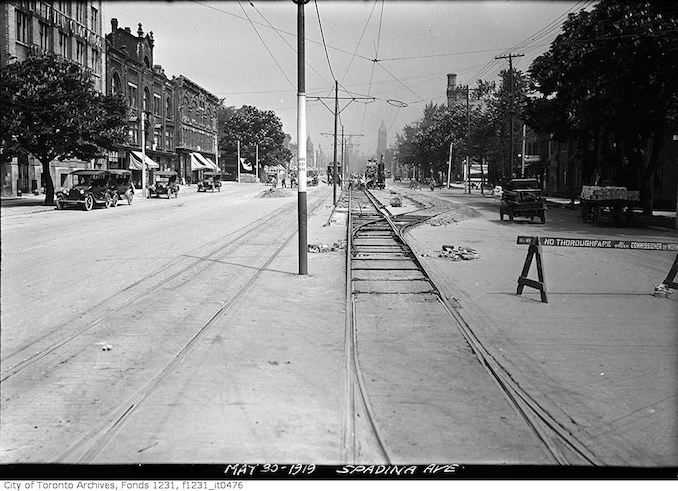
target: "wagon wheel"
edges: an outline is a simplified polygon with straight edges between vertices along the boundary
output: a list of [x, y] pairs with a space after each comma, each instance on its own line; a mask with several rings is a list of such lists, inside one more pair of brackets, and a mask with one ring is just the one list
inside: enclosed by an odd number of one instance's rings
[[601, 211], [599, 206], [598, 205], [594, 205], [591, 212], [592, 216], [592, 222], [594, 225], [598, 225]]
[[583, 222], [586, 223], [589, 221], [587, 205], [584, 205], [582, 208], [581, 213]]
[[88, 193], [85, 197], [83, 204], [83, 207], [85, 211], [90, 211], [93, 209], [94, 205], [94, 199], [92, 195]]

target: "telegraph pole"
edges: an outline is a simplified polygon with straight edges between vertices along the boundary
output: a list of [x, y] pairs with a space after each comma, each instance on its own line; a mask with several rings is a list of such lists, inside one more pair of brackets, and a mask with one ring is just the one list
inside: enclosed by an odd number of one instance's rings
[[146, 186], [147, 188], [146, 169], [146, 165], [145, 158], [146, 160], [145, 149], [146, 144], [145, 139], [145, 111], [141, 111], [141, 148], [142, 160], [141, 164], [142, 184], [142, 197], [147, 197], [147, 193]]
[[[333, 112], [324, 102], [323, 99], [329, 99], [329, 97], [313, 97], [312, 100], [318, 100], [334, 114], [334, 144], [333, 157], [334, 161], [333, 168], [333, 204], [336, 205], [336, 192], [337, 170], [337, 132], [338, 116], [352, 101], [363, 100], [372, 102], [376, 99], [373, 97], [349, 97], [347, 98], [338, 96], [338, 81], [335, 80], [335, 95], [333, 98], [335, 103]], [[340, 99], [350, 101], [339, 111], [338, 104]]]
[[469, 84], [466, 87], [466, 99], [467, 121], [466, 143], [467, 157], [466, 155], [467, 170], [467, 174], [468, 178], [467, 181], [468, 189], [468, 193], [471, 194], [471, 173], [470, 150], [470, 112], [469, 89]]
[[240, 157], [240, 140], [237, 140], [237, 182], [240, 183], [240, 164], [241, 166]]
[[[348, 134], [344, 133], [344, 127], [342, 124], [342, 134], [341, 138], [342, 154], [342, 159], [341, 157], [343, 168], [343, 179], [351, 178], [348, 172], [348, 167], [344, 161], [344, 149], [350, 138], [355, 137], [361, 137], [365, 134]], [[333, 137], [337, 134], [333, 133], [329, 133], [321, 132], [321, 135], [326, 136], [331, 136]], [[348, 160], [348, 154], [345, 159]]]
[[341, 134], [341, 154], [342, 176], [342, 189], [343, 189], [346, 177], [345, 169], [344, 156], [344, 149], [345, 145], [344, 134], [344, 126], [342, 123], [341, 129], [342, 127]]
[[513, 112], [513, 93], [514, 89], [513, 76], [513, 67], [512, 62], [513, 58], [525, 56], [523, 53], [513, 54], [509, 53], [508, 55], [500, 56], [496, 56], [495, 59], [509, 59], [509, 77], [510, 99], [510, 107], [509, 111], [510, 115], [510, 129], [509, 162], [509, 178], [513, 177], [513, 138], [514, 115]]
[[307, 260], [308, 251], [307, 236], [307, 189], [306, 166], [306, 106], [305, 83], [305, 31], [304, 6], [310, 0], [293, 0], [297, 5], [297, 33], [298, 47], [297, 51], [298, 57], [297, 63], [298, 73], [298, 95], [297, 118], [298, 164], [298, 226], [299, 232], [298, 237], [299, 275], [308, 275]]
[[255, 177], [258, 182], [258, 171], [259, 161], [258, 142], [255, 147], [255, 166], [256, 164], [255, 171]]
[[333, 179], [332, 177], [333, 185], [333, 204], [336, 205], [336, 192], [337, 170], [337, 135], [338, 113], [338, 81], [335, 80], [335, 98], [334, 121], [334, 134], [333, 157]]

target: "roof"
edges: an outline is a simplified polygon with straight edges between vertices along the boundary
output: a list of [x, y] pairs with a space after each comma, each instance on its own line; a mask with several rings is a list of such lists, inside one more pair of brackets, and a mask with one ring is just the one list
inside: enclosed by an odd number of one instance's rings
[[108, 171], [104, 170], [77, 170], [70, 173], [72, 175], [87, 175], [98, 176], [107, 174]]

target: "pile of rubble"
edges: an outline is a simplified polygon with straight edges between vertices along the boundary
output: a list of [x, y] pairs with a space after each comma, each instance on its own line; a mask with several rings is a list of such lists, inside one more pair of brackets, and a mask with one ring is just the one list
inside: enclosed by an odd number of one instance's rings
[[452, 259], [454, 261], [479, 259], [480, 257], [479, 253], [474, 249], [467, 247], [456, 247], [452, 245], [443, 245], [441, 251], [438, 255], [438, 257], [444, 257]]
[[320, 244], [308, 244], [308, 252], [313, 253], [323, 253], [339, 251], [344, 250], [346, 246], [344, 241], [334, 242], [332, 245], [322, 243]]
[[395, 207], [401, 207], [402, 205], [402, 199], [398, 196], [394, 196], [396, 197], [391, 198], [390, 202], [390, 206]]
[[291, 197], [294, 193], [290, 191], [284, 189], [274, 188], [270, 188], [263, 192], [259, 197], [266, 198], [278, 198]]

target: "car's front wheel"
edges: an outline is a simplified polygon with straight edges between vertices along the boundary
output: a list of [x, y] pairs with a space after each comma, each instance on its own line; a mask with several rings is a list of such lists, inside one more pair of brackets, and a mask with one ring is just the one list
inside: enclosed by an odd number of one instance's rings
[[131, 206], [133, 199], [134, 195], [132, 192], [127, 192], [126, 194], [126, 198], [129, 206], [130, 204]]
[[63, 208], [63, 204], [58, 198], [55, 202], [55, 206], [57, 210], [62, 210]]
[[119, 199], [117, 192], [112, 195], [112, 201], [111, 206], [113, 207], [117, 207]]
[[112, 204], [112, 199], [110, 194], [108, 192], [104, 197], [104, 204], [105, 208], [110, 208]]
[[89, 194], [87, 195], [86, 195], [83, 203], [83, 207], [85, 211], [90, 211], [93, 209], [94, 205], [94, 199], [93, 195]]

